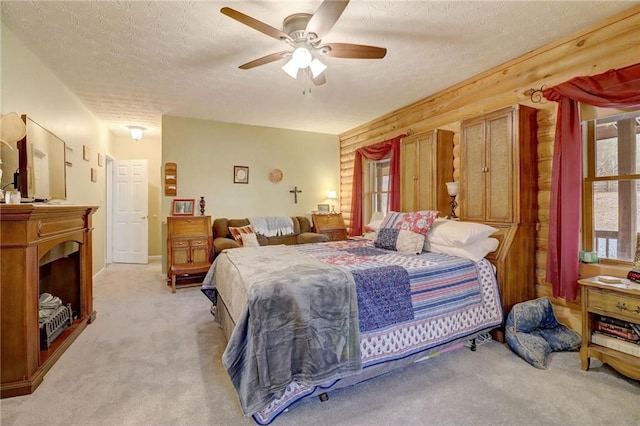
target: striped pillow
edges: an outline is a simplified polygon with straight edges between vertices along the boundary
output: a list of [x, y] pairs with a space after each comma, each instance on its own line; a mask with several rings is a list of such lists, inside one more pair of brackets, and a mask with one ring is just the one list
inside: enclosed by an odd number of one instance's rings
[[242, 234], [253, 234], [255, 233], [253, 228], [250, 224], [245, 226], [239, 227], [229, 227], [229, 230], [231, 234], [235, 240], [238, 244], [243, 245]]

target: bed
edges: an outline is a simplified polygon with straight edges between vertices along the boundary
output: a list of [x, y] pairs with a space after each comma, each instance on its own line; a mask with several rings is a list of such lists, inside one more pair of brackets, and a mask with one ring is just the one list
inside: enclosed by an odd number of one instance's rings
[[[222, 361], [238, 394], [242, 410], [260, 424], [268, 424], [299, 400], [316, 395], [324, 396], [332, 390], [352, 385], [447, 350], [501, 325], [503, 314], [494, 266], [485, 258], [472, 260], [444, 253], [427, 252], [408, 254], [377, 247], [369, 239], [290, 246], [250, 247], [224, 251], [216, 259], [202, 285], [215, 301], [212, 311], [229, 341]], [[327, 300], [332, 300], [330, 321], [313, 319], [313, 335], [294, 336], [287, 328], [293, 320], [293, 330], [299, 329], [299, 318], [289, 319], [289, 313], [306, 317], [327, 309]], [[300, 342], [317, 341], [321, 352], [311, 346], [288, 348], [288, 341]], [[290, 371], [285, 361], [307, 356]], [[318, 359], [319, 369], [305, 370]], [[262, 292], [264, 286], [271, 287], [272, 297]], [[285, 288], [294, 288], [293, 294], [285, 294]], [[275, 306], [286, 306], [280, 311], [272, 312]]]

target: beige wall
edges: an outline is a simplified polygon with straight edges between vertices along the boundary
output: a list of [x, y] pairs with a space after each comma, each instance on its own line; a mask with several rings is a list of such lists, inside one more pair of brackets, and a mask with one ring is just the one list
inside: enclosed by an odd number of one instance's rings
[[[332, 135], [175, 117], [164, 116], [162, 130], [162, 163], [177, 162], [177, 197], [163, 197], [162, 206], [163, 217], [169, 215], [173, 198], [199, 199], [203, 195], [206, 201], [206, 215], [213, 217], [242, 218], [253, 216], [280, 216], [305, 215], [316, 209], [317, 204], [326, 202], [328, 190], [339, 188], [339, 144], [337, 135]], [[249, 184], [233, 184], [233, 165], [249, 166]], [[280, 183], [274, 184], [268, 180], [269, 171], [275, 168], [282, 170], [284, 177]], [[296, 204], [290, 191], [295, 186], [302, 190]]]
[[152, 137], [145, 134], [142, 140], [138, 141], [134, 141], [128, 136], [115, 136], [113, 139], [113, 150], [110, 154], [118, 160], [129, 160], [148, 159], [148, 250], [149, 256], [161, 256], [162, 252], [162, 239], [161, 226], [163, 217], [161, 213], [161, 169], [162, 141], [160, 137]]
[[[67, 160], [73, 165], [66, 168], [67, 180], [67, 200], [79, 204], [103, 206], [105, 198], [105, 168], [97, 166], [97, 153], [111, 151], [110, 133], [64, 84], [20, 41], [3, 25], [1, 29], [1, 80], [0, 92], [2, 93], [1, 108], [2, 113], [15, 112], [28, 115], [35, 121], [62, 139], [73, 151]], [[105, 213], [103, 208], [99, 208], [93, 218], [93, 268], [94, 274], [104, 268], [105, 250]], [[82, 159], [83, 145], [87, 145], [91, 154], [89, 163]], [[98, 169], [98, 179], [96, 183], [91, 182], [91, 168]], [[5, 175], [12, 174], [14, 170], [4, 169]], [[10, 155], [4, 148], [1, 155]]]
[[[324, 203], [329, 190], [339, 188], [339, 144], [337, 135], [324, 134], [165, 116], [163, 120], [162, 139], [162, 162], [177, 162], [177, 197], [164, 197], [162, 210], [165, 216], [170, 212], [172, 198], [198, 199], [204, 195], [207, 205], [205, 214], [215, 217], [241, 218], [251, 216], [303, 215], [315, 210], [318, 203]], [[233, 184], [233, 165], [249, 166], [249, 184]], [[274, 184], [268, 180], [269, 171], [275, 168], [282, 170], [284, 177], [280, 183]], [[290, 191], [295, 186], [302, 190], [296, 204]]]

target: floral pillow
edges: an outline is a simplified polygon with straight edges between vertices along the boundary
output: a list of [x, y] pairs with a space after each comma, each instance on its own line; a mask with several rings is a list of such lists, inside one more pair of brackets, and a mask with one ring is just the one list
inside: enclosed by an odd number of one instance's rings
[[409, 231], [424, 235], [426, 235], [440, 212], [436, 211], [417, 211], [415, 212], [389, 212], [382, 223], [381, 228], [395, 228]]

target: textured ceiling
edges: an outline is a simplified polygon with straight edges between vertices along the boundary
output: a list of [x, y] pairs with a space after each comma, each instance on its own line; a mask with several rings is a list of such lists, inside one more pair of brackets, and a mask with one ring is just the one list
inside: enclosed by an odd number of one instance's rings
[[285, 60], [248, 70], [239, 70], [238, 65], [286, 48], [285, 44], [256, 31], [220, 13], [220, 7], [228, 6], [279, 29], [285, 16], [299, 12], [312, 13], [320, 6], [321, 0], [305, 1], [96, 1], [1, 1], [2, 22], [20, 39], [76, 94], [87, 107], [115, 133], [124, 134], [127, 125], [142, 125], [159, 136], [162, 114], [334, 134], [341, 133], [428, 96], [488, 69], [637, 5], [639, 1], [386, 1], [352, 0], [332, 30], [323, 38], [323, 42], [344, 42], [385, 47], [389, 50], [384, 60], [366, 60], [325, 58], [327, 84], [309, 89], [310, 83], [292, 79], [280, 69]]

